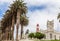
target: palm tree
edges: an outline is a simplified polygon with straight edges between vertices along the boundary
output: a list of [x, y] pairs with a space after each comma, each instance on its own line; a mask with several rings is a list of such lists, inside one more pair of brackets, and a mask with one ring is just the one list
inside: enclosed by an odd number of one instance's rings
[[1, 19], [0, 21], [0, 41], [2, 40], [2, 30], [1, 27], [2, 29], [1, 24]]
[[58, 18], [60, 23], [60, 12], [57, 17], [57, 20]]
[[[10, 10], [7, 10], [5, 14], [3, 19], [2, 20], [2, 27], [3, 25], [2, 29], [4, 32], [7, 27], [8, 27], [9, 30], [11, 25], [11, 19], [12, 19], [11, 15], [12, 17], [11, 12]], [[7, 32], [8, 34], [10, 33], [8, 32]], [[8, 37], [8, 36], [7, 35], [7, 37]]]
[[[21, 15], [25, 15], [27, 11], [26, 3], [23, 3], [25, 2], [21, 0], [18, 0], [14, 1], [13, 5], [12, 3], [9, 10], [7, 10], [5, 14], [3, 19], [2, 20], [2, 29], [4, 33], [5, 31], [5, 29], [11, 25], [12, 25], [13, 30], [14, 30], [14, 23], [16, 23], [17, 27], [16, 25], [17, 29], [16, 40], [18, 40], [18, 30], [20, 22], [20, 19]], [[16, 21], [16, 19], [17, 19], [17, 20]], [[9, 23], [9, 24], [8, 25], [8, 23]], [[13, 32], [14, 31], [12, 31], [12, 32]]]
[[[11, 32], [11, 25], [12, 19], [12, 15], [10, 10], [7, 10], [6, 13], [8, 15], [5, 15], [6, 19], [5, 17], [6, 21], [5, 21], [7, 24], [6, 28], [7, 26], [8, 29], [8, 33], [7, 31], [8, 35], [8, 37], [7, 35], [8, 40]], [[10, 33], [9, 34], [9, 32], [10, 32]]]
[[[23, 1], [22, 1], [18, 3], [21, 3], [19, 4], [18, 5], [17, 16], [17, 34], [18, 32], [18, 28], [21, 20], [20, 19], [21, 14], [25, 13], [26, 12], [25, 9], [26, 11], [25, 7], [26, 8], [23, 3]], [[21, 30], [22, 32], [22, 28], [23, 28], [22, 26]], [[21, 35], [22, 37], [22, 34]], [[18, 40], [18, 37], [17, 38]]]
[[16, 37], [16, 41], [18, 40], [18, 30], [20, 22], [20, 16], [24, 14], [26, 14], [27, 10], [26, 3], [23, 3], [25, 2], [21, 0], [18, 0], [14, 1], [14, 2], [11, 6], [10, 8], [15, 12], [16, 12], [17, 17], [16, 20], [17, 18], [16, 23], [17, 30]]
[[29, 34], [29, 29], [27, 29], [25, 35], [28, 34]]
[[22, 38], [23, 30], [23, 26], [27, 26], [28, 25], [28, 21], [27, 17], [23, 16], [20, 17], [20, 18], [21, 30], [21, 40]]

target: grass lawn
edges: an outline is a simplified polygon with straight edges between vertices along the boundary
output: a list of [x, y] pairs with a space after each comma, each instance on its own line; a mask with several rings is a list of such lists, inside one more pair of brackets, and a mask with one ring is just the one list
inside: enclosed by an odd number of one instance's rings
[[36, 41], [60, 41], [60, 40], [33, 40]]
[[60, 41], [60, 40], [38, 40], [41, 41]]

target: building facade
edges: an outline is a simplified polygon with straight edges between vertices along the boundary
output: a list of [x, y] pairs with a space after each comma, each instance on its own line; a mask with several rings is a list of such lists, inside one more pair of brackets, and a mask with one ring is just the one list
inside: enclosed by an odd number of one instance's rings
[[45, 35], [44, 39], [49, 40], [57, 40], [55, 39], [60, 40], [60, 32], [55, 31], [54, 28], [54, 20], [50, 21], [47, 21], [47, 29], [45, 30], [41, 30], [40, 28], [40, 32], [45, 34], [46, 36]]

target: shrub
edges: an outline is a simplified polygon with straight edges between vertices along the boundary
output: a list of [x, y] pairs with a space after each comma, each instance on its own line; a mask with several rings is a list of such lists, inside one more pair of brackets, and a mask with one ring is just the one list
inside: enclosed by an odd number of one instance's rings
[[45, 37], [45, 35], [41, 33], [37, 32], [35, 33], [30, 33], [29, 36], [30, 38], [34, 38], [41, 39]]
[[33, 38], [34, 37], [34, 33], [30, 33], [28, 36], [28, 37]]
[[40, 39], [44, 38], [46, 36], [44, 34], [37, 32], [36, 31], [35, 38]]

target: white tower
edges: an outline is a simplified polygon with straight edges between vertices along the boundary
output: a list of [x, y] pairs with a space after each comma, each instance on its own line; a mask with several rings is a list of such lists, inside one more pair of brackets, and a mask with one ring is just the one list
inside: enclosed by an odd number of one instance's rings
[[47, 24], [47, 30], [50, 31], [54, 31], [54, 20], [50, 21], [48, 19]]

